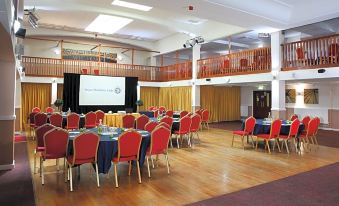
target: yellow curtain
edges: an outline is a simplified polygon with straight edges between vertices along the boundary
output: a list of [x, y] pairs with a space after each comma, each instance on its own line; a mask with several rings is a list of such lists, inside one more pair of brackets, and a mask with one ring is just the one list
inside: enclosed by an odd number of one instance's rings
[[22, 116], [21, 120], [22, 128], [26, 129], [27, 117], [28, 119], [29, 114], [34, 107], [39, 107], [44, 112], [45, 108], [51, 105], [51, 84], [35, 83], [22, 83], [21, 85], [22, 89], [21, 98]]
[[201, 108], [209, 110], [210, 114], [210, 122], [229, 121], [240, 120], [240, 87], [233, 87], [211, 86], [201, 86], [200, 91]]
[[140, 98], [143, 102], [144, 104], [138, 109], [141, 111], [146, 110], [151, 106], [158, 106], [159, 104], [159, 88], [157, 87], [140, 87]]
[[57, 84], [57, 99], [63, 99], [63, 84]]
[[164, 106], [167, 108], [165, 109], [174, 110], [182, 110], [191, 111], [192, 109], [192, 102], [191, 98], [192, 96], [191, 91], [191, 87], [189, 86], [185, 86], [183, 87], [163, 87], [159, 89], [159, 106]]

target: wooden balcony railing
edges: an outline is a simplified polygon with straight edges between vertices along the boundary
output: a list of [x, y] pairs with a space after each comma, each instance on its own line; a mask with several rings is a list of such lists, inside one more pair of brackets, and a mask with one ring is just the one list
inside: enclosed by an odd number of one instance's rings
[[282, 45], [283, 59], [282, 66], [282, 70], [312, 69], [316, 68], [325, 67], [334, 67], [339, 66], [339, 34], [335, 35], [317, 38], [288, 43]]
[[270, 72], [271, 70], [271, 48], [258, 48], [260, 49], [255, 49], [243, 51], [221, 56], [204, 59], [198, 60], [198, 78], [203, 78], [223, 76], [236, 75], [248, 74]]
[[185, 62], [176, 64], [165, 66], [160, 67], [161, 79], [164, 81], [179, 80], [183, 80], [192, 79], [192, 61], [187, 61]]

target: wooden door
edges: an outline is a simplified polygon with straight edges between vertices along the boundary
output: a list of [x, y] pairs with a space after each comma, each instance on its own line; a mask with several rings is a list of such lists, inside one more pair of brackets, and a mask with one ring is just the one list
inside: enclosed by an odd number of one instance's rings
[[253, 91], [253, 116], [258, 119], [260, 119], [267, 118], [269, 114], [271, 111], [271, 91]]

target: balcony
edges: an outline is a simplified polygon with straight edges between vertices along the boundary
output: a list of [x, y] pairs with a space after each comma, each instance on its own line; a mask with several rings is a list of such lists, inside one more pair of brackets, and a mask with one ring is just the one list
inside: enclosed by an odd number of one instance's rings
[[262, 73], [271, 72], [271, 48], [260, 48], [256, 49], [242, 51], [221, 56], [204, 59], [198, 60], [198, 78], [205, 78], [225, 76], [236, 75], [240, 75]]
[[175, 64], [160, 67], [160, 72], [161, 78], [159, 78], [163, 81], [180, 80], [187, 80], [192, 79], [192, 61], [186, 61], [186, 62]]

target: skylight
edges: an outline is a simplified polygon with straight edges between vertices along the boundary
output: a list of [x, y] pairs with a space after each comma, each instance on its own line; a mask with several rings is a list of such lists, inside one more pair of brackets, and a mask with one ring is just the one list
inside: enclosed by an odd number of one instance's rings
[[138, 10], [145, 11], [149, 11], [153, 8], [152, 7], [139, 4], [129, 2], [118, 0], [114, 0], [112, 3], [112, 5], [121, 6], [121, 7], [125, 7]]
[[85, 31], [95, 32], [100, 33], [108, 34], [112, 34], [119, 30], [134, 20], [126, 18], [121, 17], [106, 15], [99, 14], [101, 15], [97, 16], [95, 20], [88, 25], [85, 29]]

